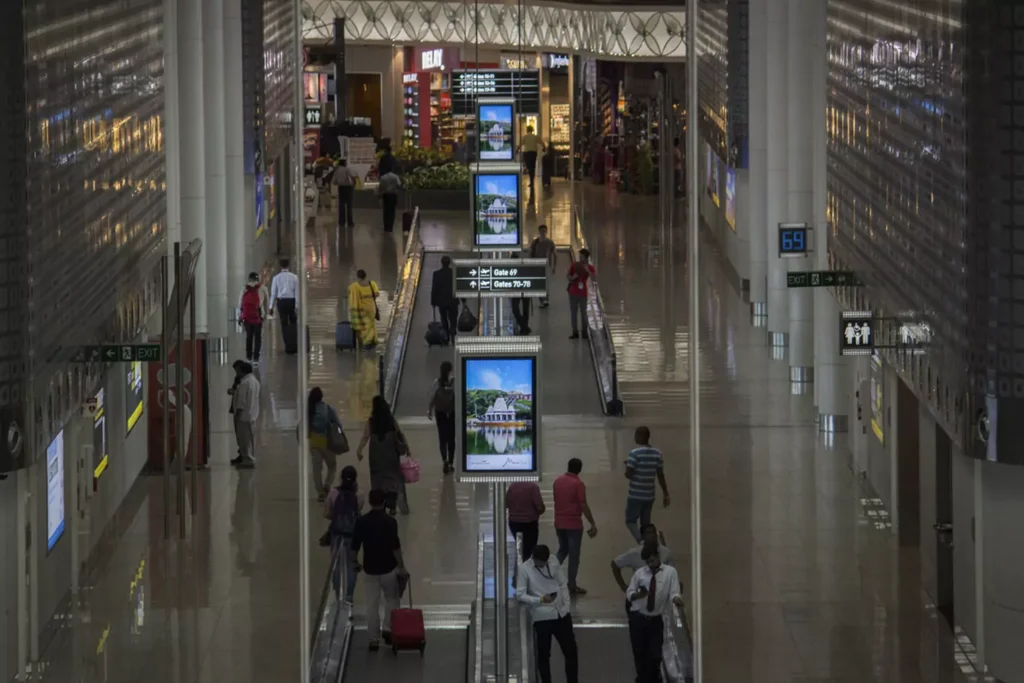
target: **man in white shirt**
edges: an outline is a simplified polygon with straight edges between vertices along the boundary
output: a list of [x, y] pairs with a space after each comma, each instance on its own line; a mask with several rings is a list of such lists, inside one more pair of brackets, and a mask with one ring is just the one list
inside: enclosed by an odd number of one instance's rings
[[228, 391], [232, 396], [232, 411], [239, 456], [230, 463], [240, 468], [250, 469], [254, 467], [254, 424], [259, 416], [259, 407], [260, 383], [252, 372], [252, 365], [238, 359], [233, 365], [236, 375], [236, 384]]
[[335, 169], [332, 178], [332, 183], [338, 187], [338, 227], [354, 227], [353, 210], [354, 193], [357, 182], [357, 175], [347, 166], [347, 160], [343, 158]]
[[659, 683], [665, 627], [664, 615], [671, 613], [671, 603], [682, 606], [683, 602], [677, 571], [672, 567], [662, 564], [657, 551], [647, 546], [642, 553], [646, 566], [634, 573], [627, 589], [626, 596], [630, 606], [629, 617], [629, 631], [638, 683]]
[[672, 565], [673, 563], [671, 552], [664, 542], [662, 537], [654, 524], [649, 524], [642, 528], [642, 544], [635, 546], [616, 557], [611, 564], [612, 573], [616, 582], [625, 593], [628, 585], [622, 574], [622, 569], [628, 569], [635, 572], [647, 565], [641, 554], [646, 547], [655, 547], [663, 564]]
[[286, 353], [292, 354], [297, 353], [297, 312], [299, 285], [297, 276], [289, 270], [289, 262], [286, 258], [280, 261], [281, 271], [272, 279], [270, 298], [270, 309], [273, 310], [276, 301], [279, 315], [283, 341]]
[[552, 637], [557, 640], [565, 661], [566, 683], [578, 683], [578, 652], [570, 612], [570, 601], [567, 581], [559, 562], [551, 556], [549, 548], [544, 545], [538, 545], [533, 548], [532, 557], [519, 566], [515, 599], [531, 607], [536, 653], [536, 661], [541, 683], [551, 683], [550, 658]]

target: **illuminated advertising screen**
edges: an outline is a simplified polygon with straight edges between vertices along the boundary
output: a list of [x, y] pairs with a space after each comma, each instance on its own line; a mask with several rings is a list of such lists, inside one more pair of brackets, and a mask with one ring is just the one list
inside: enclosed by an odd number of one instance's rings
[[109, 458], [107, 439], [107, 426], [105, 410], [105, 391], [101, 389], [95, 394], [96, 409], [93, 415], [93, 456], [94, 478], [98, 479], [104, 472], [108, 466]]
[[130, 363], [127, 375], [126, 410], [127, 418], [127, 433], [130, 433], [143, 414], [143, 362], [135, 361]]
[[512, 161], [515, 155], [514, 132], [514, 111], [512, 102], [504, 103], [488, 103], [481, 101], [478, 106], [478, 121], [479, 161]]
[[734, 231], [736, 230], [735, 207], [735, 195], [736, 173], [735, 169], [727, 168], [726, 173], [725, 200], [725, 216], [730, 228]]
[[64, 448], [64, 437], [62, 429], [47, 448], [46, 456], [47, 474], [47, 551], [51, 550], [63, 534], [65, 525]]
[[464, 472], [536, 472], [537, 420], [535, 394], [537, 384], [536, 357], [471, 357], [462, 357], [463, 467]]
[[475, 177], [473, 188], [474, 238], [477, 247], [498, 249], [517, 249], [521, 245], [520, 177], [519, 172], [478, 172]]

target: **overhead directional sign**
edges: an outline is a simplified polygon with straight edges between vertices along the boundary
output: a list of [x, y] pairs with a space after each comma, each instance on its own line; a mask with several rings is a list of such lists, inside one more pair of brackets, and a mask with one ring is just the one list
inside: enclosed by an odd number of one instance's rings
[[792, 288], [823, 287], [848, 286], [862, 286], [861, 282], [852, 271], [808, 271], [787, 273], [787, 287]]
[[457, 259], [453, 260], [455, 275], [455, 294], [457, 298], [464, 298], [480, 296], [497, 297], [547, 297], [547, 260], [542, 258], [526, 258], [524, 259]]
[[162, 357], [160, 344], [135, 344], [133, 345], [104, 345], [84, 346], [80, 347], [73, 357], [71, 362], [80, 363], [94, 363], [103, 362], [107, 363], [122, 362], [153, 362], [160, 361]]

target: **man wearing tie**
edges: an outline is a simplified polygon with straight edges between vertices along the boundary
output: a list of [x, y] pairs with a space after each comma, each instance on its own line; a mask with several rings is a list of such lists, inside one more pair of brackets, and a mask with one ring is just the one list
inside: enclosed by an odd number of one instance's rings
[[659, 683], [664, 635], [664, 615], [670, 613], [672, 603], [682, 607], [683, 601], [677, 572], [673, 567], [662, 564], [657, 549], [646, 545], [641, 555], [646, 565], [634, 573], [626, 593], [629, 604], [629, 630], [638, 683]]
[[297, 302], [299, 285], [297, 276], [289, 270], [289, 263], [288, 259], [282, 259], [280, 263], [281, 269], [279, 273], [275, 275], [272, 281], [270, 299], [270, 310], [274, 310], [275, 301], [280, 318], [281, 331], [286, 353], [291, 354], [297, 353]]

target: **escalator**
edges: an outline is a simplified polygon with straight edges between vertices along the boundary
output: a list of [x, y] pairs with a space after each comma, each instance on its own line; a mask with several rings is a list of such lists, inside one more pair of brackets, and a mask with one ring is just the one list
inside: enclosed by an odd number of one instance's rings
[[467, 670], [467, 661], [470, 637], [467, 628], [435, 629], [428, 630], [427, 645], [422, 656], [417, 652], [412, 651], [395, 654], [383, 645], [379, 652], [369, 652], [367, 634], [365, 630], [357, 628], [353, 632], [345, 670], [341, 679], [345, 683], [361, 683], [375, 681], [394, 681], [398, 683], [452, 683], [457, 679], [452, 673]]

